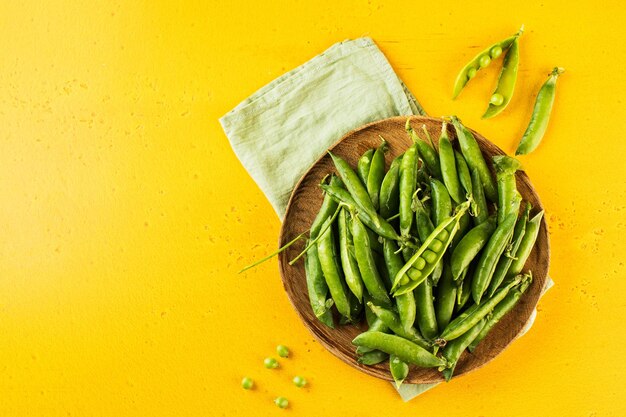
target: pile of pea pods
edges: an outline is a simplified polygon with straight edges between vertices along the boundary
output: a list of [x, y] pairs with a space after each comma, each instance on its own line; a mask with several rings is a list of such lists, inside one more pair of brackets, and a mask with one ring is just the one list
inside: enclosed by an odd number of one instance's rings
[[[406, 130], [413, 144], [385, 170], [385, 155], [388, 145], [382, 137], [380, 147], [365, 151], [354, 168], [339, 156], [330, 153], [338, 175], [330, 175], [322, 181], [323, 204], [310, 229], [305, 261], [307, 284], [312, 311], [323, 324], [334, 328], [333, 308], [339, 313], [340, 324], [359, 323], [365, 317], [369, 329], [352, 340], [361, 364], [374, 365], [388, 360], [391, 374], [399, 387], [409, 374], [409, 365], [438, 368], [447, 380], [452, 377], [457, 361], [465, 349], [473, 350], [506, 313], [512, 310], [532, 281], [531, 272], [521, 273], [538, 236], [543, 211], [534, 214], [530, 203], [524, 202], [516, 187], [515, 174], [521, 167], [515, 158], [503, 155], [493, 156], [496, 177], [492, 176], [474, 135], [454, 115], [443, 122], [437, 150], [424, 127], [419, 135], [407, 119]], [[455, 148], [448, 135], [448, 127], [451, 122], [456, 133]]]

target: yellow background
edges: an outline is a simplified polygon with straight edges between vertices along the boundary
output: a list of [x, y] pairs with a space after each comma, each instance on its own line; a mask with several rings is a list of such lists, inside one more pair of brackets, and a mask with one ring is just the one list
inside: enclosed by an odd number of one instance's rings
[[[278, 415], [316, 416], [626, 416], [625, 316], [626, 156], [624, 92], [626, 58], [623, 4], [619, 1], [461, 2], [317, 1], [307, 2], [93, 1], [3, 1], [0, 7], [0, 360], [0, 416], [236, 416]], [[565, 66], [549, 131], [540, 149], [522, 160], [544, 203], [551, 234], [554, 287], [539, 304], [539, 318], [531, 331], [485, 368], [433, 390], [409, 403], [402, 403], [390, 384], [361, 374], [326, 352], [301, 324], [283, 292], [275, 259], [239, 276], [238, 269], [275, 249], [280, 223], [269, 204], [237, 160], [216, 120], [255, 90], [342, 39], [371, 35], [430, 115], [454, 114], [511, 153], [530, 116], [534, 95], [553, 65]], [[516, 31], [524, 22], [518, 87], [509, 108], [494, 120], [479, 120], [497, 76], [495, 67], [481, 73], [454, 103], [449, 97], [457, 70], [481, 48]], [[261, 362], [279, 342], [288, 345], [294, 353], [277, 372], [264, 369]], [[294, 373], [308, 377], [311, 386], [300, 391], [289, 382]], [[247, 393], [239, 387], [243, 374], [255, 378], [258, 389]], [[276, 394], [291, 399], [290, 409], [282, 412], [271, 403]]]

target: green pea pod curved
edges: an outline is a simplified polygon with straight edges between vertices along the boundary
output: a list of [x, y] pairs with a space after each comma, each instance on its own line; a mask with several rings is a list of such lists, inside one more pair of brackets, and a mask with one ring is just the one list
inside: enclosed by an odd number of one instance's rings
[[355, 346], [364, 346], [390, 354], [394, 354], [403, 361], [409, 363], [426, 368], [447, 366], [447, 360], [436, 356], [427, 350], [412, 342], [401, 337], [380, 332], [364, 332], [357, 336], [352, 342]]
[[376, 305], [370, 302], [368, 302], [367, 306], [384, 324], [387, 327], [394, 333], [399, 336], [411, 341], [426, 349], [430, 348], [431, 344], [413, 327], [406, 329], [398, 316], [392, 311]]
[[339, 245], [340, 258], [347, 286], [358, 300], [361, 301], [363, 296], [363, 283], [356, 259], [353, 255], [354, 251], [354, 243], [350, 232], [348, 220], [348, 214], [345, 208], [341, 208], [338, 219]]
[[516, 254], [516, 259], [512, 262], [506, 275], [506, 278], [512, 278], [521, 272], [531, 252], [539, 233], [544, 212], [542, 210], [533, 217], [527, 224], [525, 233]]
[[556, 93], [556, 83], [558, 76], [565, 71], [563, 68], [555, 67], [549, 75], [548, 79], [541, 88], [537, 96], [529, 124], [520, 142], [516, 151], [516, 155], [527, 154], [533, 151], [540, 143], [547, 129]]
[[379, 201], [379, 210], [380, 214], [384, 219], [388, 219], [399, 212], [399, 188], [400, 168], [402, 157], [402, 155], [394, 159], [391, 164], [389, 169], [384, 178], [380, 188]]
[[446, 344], [441, 355], [451, 364], [441, 372], [447, 382], [452, 378], [457, 362], [463, 352], [476, 338], [484, 327], [487, 321], [487, 318], [483, 318], [469, 330], [460, 337], [457, 338]]
[[387, 149], [387, 142], [383, 139], [381, 145], [377, 148], [372, 157], [371, 163], [366, 183], [366, 188], [367, 190], [374, 208], [378, 210], [379, 206], [379, 196], [382, 182], [385, 175], [385, 153]]
[[[405, 127], [407, 132], [411, 138], [418, 151], [420, 156], [426, 165], [426, 167], [432, 176], [438, 179], [442, 179], [439, 157], [434, 149], [427, 143], [419, 137], [410, 125], [410, 119], [407, 119]], [[426, 134], [428, 133], [425, 129]]]
[[441, 334], [440, 338], [446, 341], [453, 340], [461, 336], [470, 329], [491, 312], [498, 303], [503, 300], [512, 288], [522, 281], [523, 276], [517, 276], [506, 285], [497, 291], [494, 296], [488, 299], [483, 304], [475, 304], [450, 322]]
[[453, 277], [456, 281], [467, 268], [472, 260], [477, 256], [480, 251], [488, 241], [496, 227], [495, 218], [492, 216], [485, 222], [476, 226], [465, 235], [454, 249], [451, 256], [450, 264]]
[[347, 292], [345, 286], [342, 270], [339, 265], [332, 224], [328, 227], [325, 225], [330, 222], [332, 218], [328, 218], [324, 224], [323, 228], [326, 231], [321, 235], [320, 239], [317, 243], [318, 256], [325, 279], [336, 307], [340, 314], [345, 317], [351, 317], [351, 310]]
[[367, 149], [362, 155], [359, 159], [357, 163], [357, 173], [363, 184], [367, 186], [367, 182], [373, 155], [374, 155], [375, 149]]
[[[455, 153], [447, 133], [447, 123], [443, 120], [442, 127], [442, 131], [439, 140], [439, 157], [443, 181], [448, 191], [451, 198], [458, 204], [465, 200], [460, 181], [460, 176], [457, 170], [457, 162], [455, 157]], [[469, 177], [469, 171], [467, 173]]]
[[[416, 304], [414, 296], [412, 292], [408, 292], [408, 293], [395, 297], [395, 299], [399, 315], [402, 326], [407, 330], [412, 328], [414, 324], [416, 316]], [[386, 266], [390, 277], [394, 278], [395, 276], [402, 267], [404, 263], [399, 253], [397, 244], [391, 240], [385, 239], [383, 246], [384, 257]]]

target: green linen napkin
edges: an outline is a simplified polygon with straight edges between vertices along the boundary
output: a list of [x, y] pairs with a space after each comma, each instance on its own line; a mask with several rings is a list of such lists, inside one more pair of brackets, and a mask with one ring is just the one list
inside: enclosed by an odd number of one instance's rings
[[327, 50], [299, 67], [285, 74], [259, 90], [220, 119], [223, 129], [240, 161], [264, 193], [280, 218], [284, 216], [287, 203], [294, 185], [312, 164], [335, 142], [348, 132], [364, 124], [389, 117], [403, 115], [424, 114], [420, 105], [396, 75], [386, 58], [370, 38], [361, 38], [335, 44]]
[[[395, 73], [386, 58], [370, 38], [359, 38], [338, 43], [299, 67], [285, 74], [259, 90], [221, 118], [220, 122], [239, 160], [267, 197], [277, 214], [282, 219], [293, 187], [310, 166], [334, 143], [348, 132], [367, 123], [386, 118], [403, 115], [426, 114], [419, 103]], [[398, 391], [403, 400], [407, 401], [432, 388], [438, 384], [403, 384]]]

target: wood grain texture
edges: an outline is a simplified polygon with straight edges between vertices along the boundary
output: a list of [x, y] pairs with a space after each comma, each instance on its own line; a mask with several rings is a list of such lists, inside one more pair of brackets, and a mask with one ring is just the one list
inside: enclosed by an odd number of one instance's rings
[[[302, 250], [302, 244], [291, 247], [279, 255], [279, 268], [284, 287], [291, 302], [305, 325], [319, 342], [336, 356], [348, 364], [370, 375], [387, 380], [392, 380], [386, 362], [375, 366], [365, 366], [358, 363], [352, 339], [366, 328], [365, 324], [339, 326], [336, 319], [337, 329], [330, 329], [318, 321], [312, 312], [308, 298], [303, 259], [291, 266], [287, 263]], [[455, 378], [483, 366], [497, 356], [518, 336], [530, 317], [539, 299], [547, 277], [550, 256], [549, 239], [544, 215], [537, 241], [523, 270], [532, 270], [534, 278], [532, 284], [512, 312], [503, 318], [472, 354], [466, 351], [461, 357], [455, 371]], [[290, 199], [280, 234], [279, 245], [283, 245], [309, 228], [321, 205], [323, 196], [318, 185], [324, 176], [335, 171], [331, 158], [327, 153], [313, 165], [296, 185]], [[349, 133], [331, 147], [331, 151], [345, 159], [354, 167], [363, 152], [379, 145], [379, 134], [389, 142], [389, 150], [385, 155], [387, 168], [392, 160], [410, 146], [411, 141], [404, 129], [406, 117], [395, 117], [366, 125]], [[519, 171], [516, 175], [518, 189], [524, 199], [533, 205], [533, 214], [543, 209], [540, 200], [529, 179], [523, 171]], [[406, 383], [430, 383], [443, 381], [441, 374], [434, 369], [425, 369], [412, 366]], [[442, 120], [434, 118], [411, 116], [412, 127], [421, 133], [421, 125], [425, 124], [436, 146], [440, 132]], [[493, 173], [491, 157], [498, 154], [505, 154], [502, 150], [476, 132], [472, 130]], [[453, 145], [458, 148], [454, 129], [448, 125], [448, 132]]]

